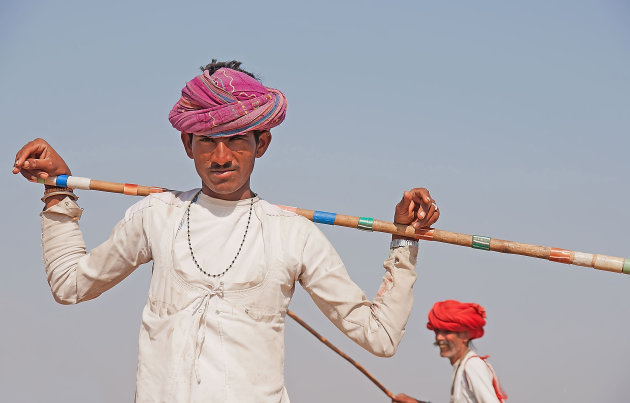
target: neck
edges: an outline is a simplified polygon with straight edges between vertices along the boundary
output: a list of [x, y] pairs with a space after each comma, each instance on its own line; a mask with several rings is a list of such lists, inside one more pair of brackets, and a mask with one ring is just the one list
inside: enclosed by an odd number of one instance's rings
[[202, 184], [202, 192], [206, 195], [218, 199], [229, 201], [236, 201], [250, 198], [254, 197], [254, 193], [250, 190], [249, 181], [236, 191], [229, 193], [219, 193], [212, 190], [204, 184]]
[[458, 361], [464, 357], [470, 350], [467, 346], [461, 353], [455, 356], [449, 357], [451, 365], [453, 365]]

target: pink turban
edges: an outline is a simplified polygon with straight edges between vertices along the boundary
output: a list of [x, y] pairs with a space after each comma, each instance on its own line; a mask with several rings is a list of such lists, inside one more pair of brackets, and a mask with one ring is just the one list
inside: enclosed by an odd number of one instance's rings
[[182, 90], [180, 99], [174, 106], [169, 114], [169, 120], [174, 128], [179, 131], [212, 137], [236, 135], [255, 130], [268, 130], [278, 125], [284, 120], [287, 107], [286, 96], [278, 90], [264, 86], [258, 81], [246, 74], [227, 68], [220, 68], [211, 75], [207, 70], [187, 83]]
[[485, 319], [486, 315], [484, 308], [476, 303], [464, 303], [454, 300], [445, 300], [447, 301], [436, 302], [428, 315], [428, 319], [427, 328], [431, 330], [440, 329], [457, 332], [468, 331], [471, 339], [479, 338], [483, 336], [484, 332], [483, 327], [486, 323]]

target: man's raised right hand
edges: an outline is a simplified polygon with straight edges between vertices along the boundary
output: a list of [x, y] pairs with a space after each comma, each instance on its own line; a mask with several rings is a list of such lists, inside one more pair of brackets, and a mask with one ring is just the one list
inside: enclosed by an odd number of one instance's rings
[[38, 138], [23, 146], [17, 153], [12, 171], [13, 174], [21, 173], [27, 180], [34, 182], [40, 178], [44, 179], [50, 176], [67, 175], [71, 175], [71, 171], [65, 162], [57, 152], [44, 139]]

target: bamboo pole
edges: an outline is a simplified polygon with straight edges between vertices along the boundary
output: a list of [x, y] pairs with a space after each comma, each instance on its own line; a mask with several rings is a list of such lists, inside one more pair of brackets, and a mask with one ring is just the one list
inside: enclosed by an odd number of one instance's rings
[[[599, 254], [593, 254], [551, 247], [523, 243], [493, 238], [477, 235], [470, 235], [431, 228], [416, 231], [413, 227], [375, 219], [367, 217], [358, 217], [314, 210], [309, 210], [279, 205], [279, 207], [305, 217], [317, 223], [388, 233], [422, 240], [438, 242], [509, 254], [515, 254], [562, 263], [594, 268], [600, 270], [626, 274], [630, 274], [630, 259]], [[48, 185], [69, 187], [78, 189], [93, 190], [142, 196], [169, 191], [167, 188], [143, 186], [133, 184], [109, 182], [71, 176], [62, 175], [38, 180], [38, 182]]]

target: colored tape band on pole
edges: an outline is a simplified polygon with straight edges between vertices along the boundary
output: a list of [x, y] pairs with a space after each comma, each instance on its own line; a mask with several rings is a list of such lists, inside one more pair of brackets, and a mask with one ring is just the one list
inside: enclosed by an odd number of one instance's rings
[[67, 186], [70, 188], [77, 189], [90, 190], [90, 185], [91, 179], [87, 178], [71, 176], [69, 176], [67, 180]]
[[561, 263], [570, 264], [571, 262], [571, 251], [563, 249], [555, 248], [551, 248], [548, 260]]
[[67, 185], [68, 175], [60, 175], [56, 177], [56, 186], [63, 187], [67, 187]]
[[45, 183], [45, 179], [41, 178], [38, 178], [37, 181], [37, 183], [43, 184]]
[[434, 234], [434, 230], [432, 229], [428, 229], [430, 230], [421, 230], [421, 232], [415, 234], [417, 235], [419, 239], [426, 240], [433, 240]]
[[330, 225], [334, 225], [335, 220], [336, 216], [336, 213], [325, 212], [321, 211], [314, 211], [313, 216], [313, 221], [317, 223], [327, 224]]
[[360, 217], [357, 226], [358, 229], [362, 230], [371, 231], [373, 230], [373, 226], [374, 220], [373, 218], [365, 217]]
[[490, 250], [490, 243], [491, 239], [490, 237], [474, 235], [472, 237], [472, 248], [484, 250]]
[[123, 189], [123, 193], [127, 195], [137, 195], [138, 184], [124, 184]]
[[626, 258], [624, 260], [623, 270], [622, 268], [622, 273], [626, 274], [630, 274], [630, 259]]

